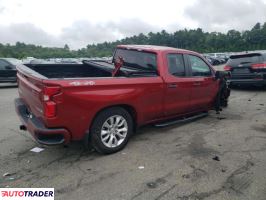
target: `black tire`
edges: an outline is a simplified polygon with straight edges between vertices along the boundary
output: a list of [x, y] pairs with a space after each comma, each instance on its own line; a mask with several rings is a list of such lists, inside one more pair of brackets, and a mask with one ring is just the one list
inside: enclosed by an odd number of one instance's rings
[[[129, 139], [133, 132], [133, 121], [131, 115], [124, 109], [120, 107], [114, 107], [103, 110], [99, 113], [94, 120], [90, 129], [90, 134], [91, 144], [94, 149], [98, 152], [102, 154], [111, 154], [117, 152], [121, 150], [125, 147], [129, 140]], [[114, 116], [122, 116], [126, 121], [128, 129], [126, 136], [122, 143], [115, 147], [107, 147], [103, 142], [101, 138], [101, 134], [102, 128], [107, 119]]]
[[228, 107], [228, 100], [223, 100], [222, 103], [222, 107]]

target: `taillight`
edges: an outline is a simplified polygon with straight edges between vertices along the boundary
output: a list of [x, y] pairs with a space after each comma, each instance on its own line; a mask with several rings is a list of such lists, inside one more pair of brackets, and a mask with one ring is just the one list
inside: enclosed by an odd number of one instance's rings
[[231, 71], [232, 67], [228, 65], [226, 65], [225, 67], [224, 65], [224, 70], [227, 71]]
[[51, 118], [56, 116], [56, 102], [53, 101], [53, 96], [59, 93], [60, 93], [60, 87], [56, 86], [53, 86], [49, 87], [44, 87], [43, 91], [43, 95], [44, 111], [44, 115], [49, 118]]
[[251, 67], [253, 69], [266, 69], [266, 63], [260, 63], [256, 64], [252, 64]]
[[46, 117], [51, 118], [56, 116], [56, 103], [52, 101], [47, 101], [49, 102], [44, 102], [44, 113]]

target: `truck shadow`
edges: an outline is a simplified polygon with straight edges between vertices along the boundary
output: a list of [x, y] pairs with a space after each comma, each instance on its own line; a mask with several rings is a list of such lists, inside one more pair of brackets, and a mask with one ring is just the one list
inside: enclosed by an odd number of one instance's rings
[[[103, 159], [106, 157], [110, 156], [114, 157], [119, 156], [125, 149], [127, 152], [128, 145], [121, 151], [114, 154], [109, 154], [105, 155], [97, 152], [91, 147], [85, 147], [83, 141], [77, 141], [73, 142], [66, 146], [47, 146], [37, 145], [45, 150], [39, 154], [45, 154], [49, 160], [49, 165], [56, 163], [62, 163], [66, 164], [73, 163], [79, 161], [92, 161], [96, 159]], [[153, 135], [164, 134], [168, 132], [171, 134], [171, 130], [180, 127], [190, 122], [185, 123], [177, 124], [161, 128], [156, 127], [152, 125], [147, 125], [142, 127], [135, 132], [131, 137], [129, 143], [134, 143], [142, 141], [145, 143], [153, 138]], [[17, 155], [19, 159], [29, 159], [33, 156], [34, 157], [38, 155], [31, 153], [28, 149], [25, 153], [20, 153]]]
[[[184, 122], [186, 123], [177, 124], [161, 128], [155, 127], [153, 125], [149, 125], [142, 127], [133, 135], [125, 149], [114, 154], [107, 155], [103, 155], [90, 148], [85, 148], [82, 142], [73, 142], [67, 146], [43, 146], [35, 143], [31, 144], [23, 151], [15, 152], [15, 159], [10, 156], [3, 158], [3, 165], [16, 165], [16, 163], [26, 163], [27, 167], [25, 168], [18, 165], [16, 170], [14, 167], [14, 176], [10, 177], [6, 177], [2, 180], [0, 180], [0, 187], [8, 185], [14, 187], [22, 186], [22, 184], [28, 181], [29, 183], [38, 181], [39, 177], [42, 177], [48, 180], [52, 179], [57, 176], [57, 174], [62, 172], [63, 167], [66, 173], [70, 170], [75, 170], [87, 174], [97, 175], [101, 170], [94, 166], [97, 165], [106, 165], [112, 160], [121, 160], [121, 155], [124, 155], [124, 160], [128, 156], [134, 153], [137, 143], [143, 143], [140, 145], [145, 145], [149, 144], [151, 140], [158, 143], [158, 137], [154, 140], [154, 135], [158, 136], [168, 134], [176, 134], [172, 130], [191, 122]], [[44, 149], [39, 153], [31, 152], [30, 150], [36, 146]], [[48, 169], [49, 174], [46, 173]]]
[[[177, 122], [176, 124], [172, 124], [164, 127], [157, 127], [153, 124], [146, 125], [139, 128], [132, 136], [129, 142], [140, 142], [138, 141], [145, 142], [152, 141], [155, 135], [156, 137], [156, 135], [160, 137], [161, 134], [163, 138], [167, 134], [172, 134], [176, 135], [176, 131], [186, 125], [198, 121], [200, 124], [201, 120], [202, 120], [208, 117], [210, 115], [207, 115], [207, 116], [199, 118], [184, 122]], [[154, 142], [158, 140], [154, 139]], [[182, 132], [184, 132], [183, 129]], [[145, 145], [147, 144], [142, 144]]]
[[[144, 141], [148, 141], [152, 139], [154, 135], [160, 135], [160, 134], [164, 135], [167, 133], [171, 134], [174, 132], [170, 131], [180, 127], [181, 127], [190, 123], [192, 123], [195, 121], [199, 121], [202, 119], [204, 119], [210, 115], [196, 119], [193, 119], [189, 121], [174, 124], [163, 127], [157, 127], [153, 124], [149, 124], [141, 127], [134, 132], [131, 137], [129, 141], [129, 143], [133, 142]], [[96, 152], [92, 147], [85, 147], [83, 141], [76, 141], [78, 142], [73, 142], [69, 145], [68, 146], [54, 147], [47, 147], [48, 149], [51, 148], [60, 148], [63, 152], [67, 152], [73, 156], [78, 154], [82, 157], [87, 157], [92, 156], [91, 160], [95, 159], [97, 157], [102, 157], [107, 156], [109, 155], [104, 155]], [[116, 153], [114, 154], [109, 154], [111, 155], [115, 155]], [[127, 146], [124, 148], [127, 149]]]

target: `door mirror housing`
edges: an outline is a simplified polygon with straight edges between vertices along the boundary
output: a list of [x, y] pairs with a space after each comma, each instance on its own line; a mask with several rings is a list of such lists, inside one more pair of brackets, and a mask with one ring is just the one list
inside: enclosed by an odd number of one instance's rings
[[220, 79], [221, 73], [220, 75], [220, 71], [215, 71], [215, 77], [216, 81], [218, 79]]
[[220, 79], [224, 79], [225, 78], [226, 79], [230, 77], [231, 76], [231, 72], [225, 71], [216, 71], [215, 74], [215, 78], [216, 80]]

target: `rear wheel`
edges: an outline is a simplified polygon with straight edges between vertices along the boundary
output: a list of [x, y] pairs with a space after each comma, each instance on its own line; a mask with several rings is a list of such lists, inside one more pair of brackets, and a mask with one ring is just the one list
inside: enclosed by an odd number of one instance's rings
[[110, 154], [119, 151], [125, 147], [133, 131], [133, 123], [131, 115], [124, 109], [120, 107], [114, 107], [105, 110], [99, 113], [95, 119], [92, 125], [90, 130], [92, 146], [100, 153], [106, 154]]

